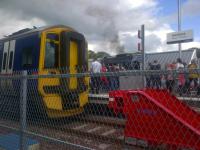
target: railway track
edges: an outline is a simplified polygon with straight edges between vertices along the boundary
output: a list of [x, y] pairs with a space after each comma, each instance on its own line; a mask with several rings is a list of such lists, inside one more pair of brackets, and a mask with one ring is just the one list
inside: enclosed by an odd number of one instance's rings
[[100, 116], [90, 115], [86, 115], [85, 117], [81, 119], [80, 117], [80, 121], [81, 120], [85, 121], [84, 120], [89, 122], [98, 123], [102, 124], [102, 123], [106, 125], [115, 126], [124, 127], [125, 125], [125, 119], [121, 119], [116, 117], [110, 117]]
[[145, 149], [142, 146], [144, 145], [137, 145], [135, 146], [131, 145], [127, 145], [125, 142], [123, 133], [124, 131], [125, 124], [125, 120], [123, 119], [116, 118], [112, 117], [104, 117], [100, 116], [86, 115], [85, 117], [72, 119], [71, 121], [65, 124], [66, 123], [61, 123], [61, 125], [54, 125], [49, 123], [47, 124], [40, 123], [36, 125], [41, 129], [44, 128], [48, 130], [50, 130], [57, 133], [62, 132], [62, 136], [64, 134], [76, 137], [86, 140], [86, 141], [91, 140], [95, 143], [96, 142], [100, 142], [99, 146], [94, 148], [97, 149], [103, 149], [107, 150], [107, 149], [111, 150], [118, 149], [130, 149], [141, 150]]
[[[123, 128], [119, 128], [120, 124], [114, 127], [110, 124], [106, 125], [97, 123], [98, 122], [94, 123], [94, 120], [90, 122], [88, 121], [71, 121], [67, 123], [65, 122], [58, 124], [56, 124], [56, 122], [45, 121], [41, 121], [41, 120], [38, 122], [28, 122], [27, 129], [28, 133], [33, 133], [38, 135], [42, 135], [48, 137], [61, 140], [61, 141], [65, 141], [91, 148], [92, 149], [106, 150], [109, 149], [109, 150], [120, 149], [124, 146], [123, 139]], [[11, 126], [14, 128], [18, 129], [20, 128], [20, 124], [18, 121], [14, 121], [5, 119], [0, 119], [0, 124], [6, 126], [10, 127]], [[49, 144], [53, 146], [44, 145], [40, 146], [42, 150], [48, 150], [50, 149], [46, 147], [55, 147], [55, 145], [51, 144]], [[44, 141], [39, 138], [33, 136], [33, 138], [36, 138], [40, 143], [44, 143]], [[0, 133], [4, 134], [2, 133], [0, 127]], [[65, 148], [62, 150], [66, 150]], [[121, 140], [120, 138], [121, 135]], [[58, 148], [61, 149], [63, 148]]]
[[123, 128], [108, 126], [104, 124], [102, 124], [88, 123], [88, 122], [83, 124], [80, 122], [74, 127], [69, 129], [67, 126], [67, 128], [63, 127], [60, 129], [63, 131], [67, 131], [77, 135], [80, 136], [87, 138], [94, 139], [98, 140], [102, 142], [111, 143], [120, 144], [120, 145], [124, 144]]
[[[53, 122], [45, 123], [45, 122], [34, 125], [39, 127], [40, 129], [43, 128], [56, 132], [61, 132], [66, 134], [67, 135], [75, 136], [80, 138], [82, 139], [86, 139], [100, 142], [109, 147], [110, 150], [112, 146], [115, 149], [120, 149], [125, 146], [123, 132], [125, 124], [125, 121], [121, 119], [108, 117], [99, 117], [90, 115], [86, 115], [86, 116], [79, 118], [72, 119], [71, 121], [65, 124], [66, 123], [61, 123], [61, 125], [54, 125]], [[132, 147], [135, 148], [137, 147]]]
[[[143, 150], [143, 149], [139, 144], [138, 146], [128, 145], [125, 144], [124, 139], [123, 132], [125, 123], [124, 120], [120, 119], [115, 119], [118, 121], [114, 121], [114, 118], [104, 117], [103, 118], [106, 119], [108, 123], [106, 123], [102, 121], [103, 120], [99, 121], [103, 117], [93, 117], [87, 120], [81, 119], [78, 121], [71, 122], [67, 124], [58, 125], [50, 124], [51, 123], [45, 124], [47, 123], [43, 124], [40, 123], [36, 125], [31, 125], [30, 127], [32, 131], [32, 132], [36, 131], [41, 134], [46, 134], [46, 135], [51, 137], [52, 135], [47, 131], [51, 131], [53, 133], [57, 133], [54, 136], [59, 139], [64, 140], [67, 138], [68, 141], [72, 140], [72, 143], [77, 140], [77, 138], [83, 142], [79, 145], [83, 145], [86, 146], [92, 149], [107, 150], [124, 149], [128, 149]], [[89, 142], [91, 144], [86, 144]], [[69, 138], [66, 137], [71, 137]]]
[[[50, 137], [54, 137], [54, 138], [66, 141], [70, 141], [73, 143], [78, 143], [85, 146], [89, 147], [92, 149], [108, 150], [125, 148], [126, 149], [134, 149], [139, 150], [144, 149], [140, 145], [134, 146], [126, 145], [124, 141], [123, 131], [125, 126], [125, 121], [126, 120], [112, 117], [97, 116], [91, 115], [84, 115], [86, 116], [81, 116], [75, 117], [69, 120], [58, 121], [48, 120], [41, 120], [30, 122], [28, 124], [28, 130], [32, 132]], [[19, 123], [20, 122], [8, 121], [7, 125], [13, 124], [18, 124], [18, 125], [14, 125], [19, 127]], [[199, 112], [200, 108], [197, 108], [193, 107], [194, 110]], [[4, 121], [0, 121], [0, 125], [7, 121], [4, 118]], [[82, 143], [79, 142], [81, 141]]]

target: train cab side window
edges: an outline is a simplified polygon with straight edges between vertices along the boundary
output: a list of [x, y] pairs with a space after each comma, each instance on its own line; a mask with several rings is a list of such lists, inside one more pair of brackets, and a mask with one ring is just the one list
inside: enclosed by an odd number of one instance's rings
[[59, 45], [58, 36], [59, 35], [55, 34], [49, 33], [51, 34], [47, 34], [46, 44], [45, 51], [45, 62], [44, 66], [46, 69], [57, 68], [58, 68], [59, 63], [57, 62], [59, 62], [58, 57], [59, 59]]
[[9, 69], [12, 69], [13, 56], [13, 51], [10, 52], [9, 65]]
[[3, 60], [3, 70], [7, 69], [6, 68], [6, 63], [7, 57], [7, 53], [4, 53]]
[[33, 62], [31, 61], [33, 61], [32, 57], [33, 59], [32, 53], [32, 49], [34, 48], [24, 48], [22, 52], [22, 66], [25, 67], [31, 67]]

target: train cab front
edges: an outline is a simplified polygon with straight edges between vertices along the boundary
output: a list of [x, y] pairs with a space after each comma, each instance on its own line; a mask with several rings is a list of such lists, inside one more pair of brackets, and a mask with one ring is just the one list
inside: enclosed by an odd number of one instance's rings
[[88, 91], [89, 81], [88, 77], [80, 76], [78, 78], [77, 74], [83, 73], [88, 71], [87, 45], [87, 43], [83, 35], [69, 28], [55, 28], [44, 31], [41, 35], [41, 46], [40, 55], [39, 70], [39, 74], [48, 75], [52, 76], [45, 78], [39, 78], [38, 84], [38, 88], [40, 95], [42, 95], [43, 102], [46, 109], [47, 115], [52, 118], [57, 118], [71, 116], [79, 114], [83, 111], [84, 107], [88, 102]]

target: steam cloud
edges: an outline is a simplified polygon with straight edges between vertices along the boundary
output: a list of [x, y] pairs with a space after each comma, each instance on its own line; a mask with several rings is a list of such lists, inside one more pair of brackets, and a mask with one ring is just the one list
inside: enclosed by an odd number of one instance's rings
[[90, 6], [86, 9], [86, 13], [90, 16], [95, 17], [97, 20], [99, 25], [101, 25], [103, 24], [104, 29], [102, 34], [104, 38], [104, 41], [108, 42], [108, 46], [111, 51], [115, 51], [117, 53], [121, 53], [125, 52], [125, 46], [120, 43], [119, 34], [119, 30], [118, 30], [115, 22], [115, 18], [118, 16], [117, 11], [115, 11], [115, 9], [112, 10], [101, 7], [96, 5], [97, 6]]
[[[172, 45], [166, 45], [165, 34], [173, 31], [166, 16], [161, 20], [157, 15], [160, 11], [160, 7], [156, 7], [158, 6], [157, 0], [144, 0], [140, 1], [136, 0], [104, 0], [98, 1], [84, 0], [70, 0], [66, 1], [62, 0], [58, 2], [57, 0], [42, 0], [44, 1], [36, 0], [15, 0], [11, 2], [11, 0], [0, 0], [0, 22], [1, 26], [0, 35], [0, 39], [4, 35], [8, 35], [21, 29], [26, 28], [32, 28], [32, 26], [38, 26], [61, 24], [69, 26], [84, 34], [88, 42], [90, 49], [97, 51], [110, 51], [111, 54], [121, 53], [125, 51], [128, 52], [133, 52], [137, 51], [137, 46], [138, 40], [135, 35], [141, 24], [146, 24], [145, 28], [151, 36], [146, 38], [146, 44], [145, 46], [147, 51], [153, 51], [157, 50], [162, 51], [173, 50], [177, 50], [176, 45], [172, 47]], [[194, 0], [191, 0], [187, 2], [186, 1], [187, 7], [183, 5], [183, 9], [192, 10], [184, 12], [190, 12], [190, 15], [198, 15], [199, 9], [198, 1]], [[188, 48], [191, 44], [194, 46], [195, 43], [191, 43], [187, 46]], [[197, 40], [196, 45], [200, 45]]]

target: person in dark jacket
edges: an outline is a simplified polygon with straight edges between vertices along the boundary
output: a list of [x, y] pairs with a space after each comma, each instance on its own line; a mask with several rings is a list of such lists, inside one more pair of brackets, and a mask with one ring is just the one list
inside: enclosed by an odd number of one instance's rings
[[[151, 88], [152, 82], [152, 76], [150, 75], [146, 75], [146, 86], [147, 88]], [[147, 70], [151, 70], [151, 63], [149, 61], [147, 68]]]
[[112, 64], [110, 64], [108, 70], [112, 75], [109, 77], [109, 80], [110, 90], [116, 90], [117, 88], [117, 72], [116, 65]]
[[[152, 79], [153, 89], [155, 86], [158, 90], [161, 86], [161, 78], [159, 73], [155, 73], [152, 75]], [[160, 70], [161, 69], [161, 65], [159, 64], [157, 60], [153, 60], [155, 61], [151, 64], [150, 69], [153, 70]]]

